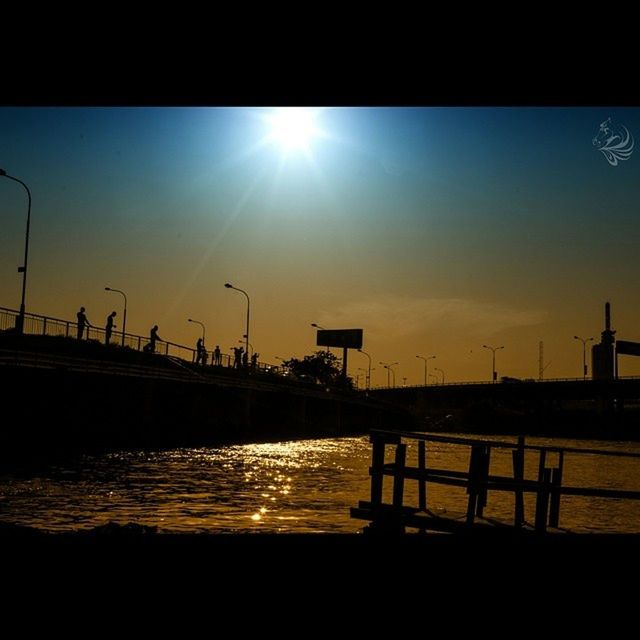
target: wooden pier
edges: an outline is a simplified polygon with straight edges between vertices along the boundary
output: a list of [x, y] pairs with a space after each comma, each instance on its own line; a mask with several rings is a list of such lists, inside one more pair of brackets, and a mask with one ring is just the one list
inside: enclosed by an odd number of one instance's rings
[[[385, 533], [404, 533], [407, 527], [421, 532], [432, 531], [452, 533], [463, 533], [483, 531], [542, 534], [552, 532], [569, 532], [560, 523], [562, 496], [579, 496], [636, 500], [640, 500], [640, 491], [562, 485], [567, 456], [582, 455], [640, 458], [640, 454], [581, 448], [527, 445], [523, 436], [519, 437], [517, 443], [494, 440], [444, 436], [417, 432], [372, 431], [370, 437], [372, 445], [371, 492], [370, 501], [360, 501], [358, 507], [350, 508], [351, 517], [369, 521], [367, 531]], [[438, 512], [428, 507], [428, 483], [465, 488], [468, 495], [466, 513]], [[469, 450], [469, 462], [467, 471], [431, 467], [427, 462], [427, 443], [444, 443]], [[513, 521], [505, 521], [485, 516], [489, 493], [498, 491], [514, 493]], [[510, 477], [490, 474], [491, 452], [496, 449], [511, 450], [513, 472]], [[537, 479], [525, 478], [525, 452], [530, 452], [537, 457]], [[525, 521], [524, 493], [535, 493], [535, 515], [532, 523]], [[418, 482], [417, 504], [405, 505], [405, 487], [408, 480]], [[417, 443], [415, 466], [410, 465], [407, 459], [407, 442]], [[383, 502], [385, 478], [392, 478], [391, 502]], [[387, 447], [394, 448], [392, 461], [387, 463]]]

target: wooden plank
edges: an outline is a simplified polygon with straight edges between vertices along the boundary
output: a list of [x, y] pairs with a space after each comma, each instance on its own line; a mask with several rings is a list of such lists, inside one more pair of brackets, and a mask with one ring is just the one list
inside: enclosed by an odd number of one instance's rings
[[382, 439], [377, 438], [372, 440], [372, 457], [371, 480], [371, 502], [374, 504], [380, 504], [382, 501], [384, 476], [383, 472], [386, 442]]
[[524, 473], [525, 451], [525, 441], [524, 436], [519, 436], [518, 441], [518, 449], [512, 452], [513, 461], [514, 479], [515, 483], [514, 490], [515, 495], [514, 524], [516, 527], [520, 527], [525, 523], [524, 504]]
[[542, 471], [542, 480], [538, 495], [536, 504], [535, 523], [535, 529], [537, 533], [544, 533], [547, 527], [550, 489], [551, 485], [551, 469], [543, 468]]
[[488, 488], [488, 480], [490, 465], [490, 461], [491, 447], [487, 445], [481, 448], [482, 454], [479, 471], [479, 481], [480, 485], [476, 510], [476, 515], [482, 518], [484, 508], [487, 504]]
[[478, 498], [478, 483], [479, 465], [481, 464], [482, 446], [476, 443], [471, 449], [471, 453], [469, 461], [469, 477], [467, 485], [468, 500], [466, 522], [469, 526], [473, 525]]
[[[466, 438], [450, 436], [441, 436], [428, 433], [400, 431], [371, 430], [371, 437], [373, 438], [375, 434], [382, 434], [395, 436], [398, 442], [402, 438], [463, 445], [472, 446], [476, 444], [486, 444], [494, 447], [512, 449], [516, 449], [520, 446], [515, 443], [503, 441], [482, 439]], [[525, 445], [524, 449], [539, 451], [543, 450], [551, 452], [560, 452], [587, 455], [600, 455], [616, 457], [621, 457], [640, 458], [640, 453], [607, 450], [587, 448], [569, 447], [560, 447], [536, 445]]]
[[426, 489], [427, 487], [426, 476], [423, 475], [426, 469], [426, 443], [422, 439], [418, 444], [418, 469], [421, 476], [418, 481], [419, 482], [418, 487], [419, 494], [418, 503], [420, 509], [424, 511], [426, 510]]
[[406, 444], [398, 444], [396, 448], [395, 463], [395, 469], [393, 489], [393, 505], [395, 509], [399, 509], [403, 506], [404, 486], [404, 481], [405, 477], [404, 473], [406, 458]]
[[562, 476], [563, 471], [564, 457], [563, 452], [559, 452], [558, 467], [552, 470], [551, 484], [552, 486], [550, 502], [549, 522], [549, 526], [557, 528], [559, 524], [560, 509]]

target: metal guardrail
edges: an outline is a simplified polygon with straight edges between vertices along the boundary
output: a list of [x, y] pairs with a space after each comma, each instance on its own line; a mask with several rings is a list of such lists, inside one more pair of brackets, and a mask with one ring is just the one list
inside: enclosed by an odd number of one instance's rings
[[[463, 386], [485, 385], [508, 386], [517, 386], [521, 384], [531, 384], [533, 383], [540, 384], [562, 382], [585, 382], [584, 378], [579, 378], [552, 378], [541, 380], [531, 379], [513, 380], [492, 382], [491, 380], [483, 381], [467, 381], [443, 383], [435, 383], [427, 385], [411, 385], [390, 387], [383, 385], [371, 386], [369, 390], [392, 390], [435, 388]], [[614, 380], [640, 380], [640, 376], [619, 376]], [[587, 378], [586, 382], [599, 382], [599, 381]]]
[[[69, 337], [78, 337], [78, 326], [77, 322], [31, 313], [25, 313], [24, 334]], [[156, 345], [156, 353], [194, 363], [197, 353], [195, 349], [169, 341], [158, 341]], [[19, 312], [13, 309], [0, 307], [0, 331], [14, 330]], [[124, 337], [124, 346], [137, 351], [143, 351], [150, 342], [149, 338], [135, 334], [126, 333]], [[83, 340], [94, 340], [102, 343], [106, 342], [106, 330], [93, 326], [86, 326], [83, 333]], [[235, 363], [230, 355], [221, 353], [217, 366], [232, 368]], [[123, 342], [123, 332], [112, 331], [110, 345], [121, 346]], [[262, 371], [269, 370], [280, 371], [280, 367], [259, 361], [255, 367]], [[214, 351], [206, 351], [206, 365], [214, 365]]]

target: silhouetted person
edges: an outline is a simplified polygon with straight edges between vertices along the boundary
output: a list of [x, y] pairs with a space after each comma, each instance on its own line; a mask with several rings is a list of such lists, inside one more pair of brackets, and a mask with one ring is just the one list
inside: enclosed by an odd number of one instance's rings
[[117, 314], [114, 310], [107, 318], [105, 330], [105, 345], [109, 345], [110, 340], [112, 333], [113, 328], [117, 325], [114, 324], [114, 318]]
[[205, 362], [206, 353], [202, 337], [197, 340], [196, 351], [196, 364], [200, 364], [204, 365]]
[[255, 370], [257, 367], [259, 353], [254, 352], [252, 356], [251, 357], [251, 368]]
[[242, 356], [242, 364], [244, 368], [247, 368], [248, 366], [248, 351], [246, 352], [244, 352]]
[[234, 363], [233, 367], [238, 369], [241, 368], [242, 360], [242, 355], [244, 350], [242, 346], [238, 348], [233, 348], [234, 354]]
[[154, 353], [156, 346], [156, 341], [164, 341], [157, 335], [158, 327], [159, 326], [155, 325], [150, 331], [150, 339], [149, 344], [145, 345], [144, 350], [150, 353]]
[[219, 346], [217, 344], [213, 353], [213, 364], [216, 365], [221, 365], [222, 363], [221, 352]]
[[92, 325], [88, 320], [85, 313], [85, 307], [82, 306], [77, 314], [77, 337], [80, 341], [83, 337], [85, 327], [91, 327]]

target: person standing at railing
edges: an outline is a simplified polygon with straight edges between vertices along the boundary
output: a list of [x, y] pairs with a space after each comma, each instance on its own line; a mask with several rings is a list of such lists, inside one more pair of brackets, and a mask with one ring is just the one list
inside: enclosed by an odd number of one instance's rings
[[204, 365], [205, 363], [206, 352], [203, 341], [202, 337], [199, 337], [196, 346], [196, 359], [195, 363]]
[[213, 353], [213, 364], [219, 366], [221, 366], [222, 362], [221, 351], [219, 345], [216, 345], [215, 349]]
[[92, 327], [91, 323], [89, 322], [85, 313], [85, 307], [82, 306], [77, 314], [77, 337], [80, 341], [83, 338], [85, 327]]
[[150, 331], [150, 340], [148, 344], [144, 346], [144, 351], [151, 353], [155, 352], [156, 341], [164, 341], [157, 334], [158, 329], [158, 325], [154, 325], [154, 326]]
[[117, 325], [114, 324], [114, 318], [117, 314], [114, 310], [107, 318], [105, 330], [105, 343], [108, 347], [111, 337], [113, 328]]

